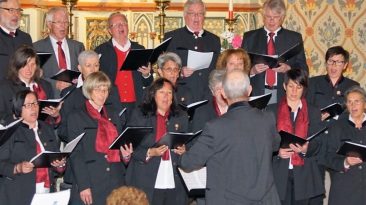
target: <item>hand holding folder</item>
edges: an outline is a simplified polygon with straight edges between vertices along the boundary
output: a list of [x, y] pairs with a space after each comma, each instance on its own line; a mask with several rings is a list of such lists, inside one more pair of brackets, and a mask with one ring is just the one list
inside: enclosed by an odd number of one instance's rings
[[194, 138], [198, 136], [202, 131], [203, 130], [200, 130], [194, 133], [184, 133], [168, 132], [157, 142], [152, 146], [155, 147], [159, 147], [163, 145], [165, 145], [169, 147], [171, 149], [177, 148], [179, 146], [186, 144]]
[[44, 112], [43, 112], [45, 108], [49, 107], [53, 107], [55, 108], [59, 107], [62, 102], [72, 93], [75, 88], [73, 88], [73, 89], [67, 92], [62, 98], [56, 99], [39, 100], [39, 120], [46, 120], [46, 119], [48, 116], [48, 114]]
[[325, 127], [324, 127], [312, 135], [305, 139], [295, 135], [282, 130], [279, 133], [281, 137], [280, 149], [281, 148], [289, 148], [289, 145], [292, 144], [298, 144], [301, 146], [308, 142], [314, 138], [318, 136], [329, 128]]
[[134, 149], [139, 145], [142, 140], [147, 134], [152, 132], [153, 128], [151, 127], [127, 127], [112, 143], [109, 147], [109, 149], [115, 149], [119, 150], [121, 146], [125, 145], [125, 144], [129, 145], [131, 142]]
[[348, 141], [347, 141], [343, 143], [343, 144], [339, 149], [337, 152], [337, 154], [342, 155], [348, 157], [356, 157], [360, 158], [364, 163], [366, 160], [366, 145], [356, 143]]
[[320, 109], [321, 113], [328, 113], [329, 115], [326, 119], [326, 120], [332, 118], [333, 118], [339, 115], [344, 111], [344, 107], [340, 104], [338, 103], [335, 103], [331, 104], [327, 106]]

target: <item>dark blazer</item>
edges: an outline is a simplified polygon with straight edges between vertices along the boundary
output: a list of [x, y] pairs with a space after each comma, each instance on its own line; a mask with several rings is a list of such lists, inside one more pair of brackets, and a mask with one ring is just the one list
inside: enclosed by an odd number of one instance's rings
[[251, 107], [247, 102], [239, 102], [231, 104], [227, 113], [207, 123], [202, 134], [198, 138], [191, 148], [186, 153], [182, 155], [178, 166], [188, 171], [207, 166], [206, 203], [212, 205], [247, 205], [252, 204], [275, 205], [279, 205], [280, 203], [274, 182], [272, 170], [272, 152], [278, 148], [278, 135], [275, 130], [275, 121], [273, 115]]
[[[246, 32], [243, 39], [242, 46], [246, 51], [251, 52], [265, 54], [267, 53], [267, 34], [263, 27], [258, 29]], [[283, 28], [278, 32], [274, 42], [275, 44], [276, 54], [280, 55], [292, 46], [299, 42], [303, 42], [301, 34], [293, 31]], [[265, 90], [265, 71], [250, 78], [251, 84], [253, 88], [252, 95], [255, 96], [264, 94]], [[308, 72], [308, 68], [306, 62], [305, 53], [303, 47], [301, 52], [297, 55], [292, 58], [286, 63], [293, 68], [297, 67], [302, 69]], [[284, 74], [282, 73], [277, 73], [277, 103], [281, 98], [285, 92], [283, 88]]]
[[[52, 84], [53, 89], [56, 97], [59, 97], [60, 91], [57, 90], [55, 86], [56, 81], [49, 78], [51, 77], [59, 71], [56, 55], [58, 54], [54, 52], [54, 50], [52, 46], [50, 37], [49, 36], [45, 38], [40, 40], [33, 43], [34, 48], [39, 52], [48, 52], [52, 54], [53, 54], [48, 61], [44, 64], [42, 68], [43, 70], [43, 77]], [[79, 71], [78, 70], [77, 66], [78, 64], [78, 57], [81, 52], [85, 50], [83, 43], [70, 39], [66, 39], [69, 49], [71, 66], [71, 70]]]
[[[317, 160], [317, 156], [321, 148], [321, 137], [323, 136], [319, 136], [310, 141], [306, 155], [304, 158], [304, 166], [294, 166], [293, 170], [294, 178], [294, 186], [295, 200], [301, 200], [308, 199], [312, 197], [317, 196], [325, 192], [323, 182], [320, 171], [318, 167]], [[286, 195], [287, 182], [289, 174], [289, 159], [283, 159], [278, 156], [273, 156], [273, 167], [275, 180], [278, 192], [281, 200], [284, 200]], [[322, 126], [320, 119], [321, 115], [319, 110], [308, 103], [308, 113], [309, 117], [308, 136], [309, 136], [319, 130]], [[279, 116], [282, 113], [278, 113]]]
[[[127, 185], [135, 186], [143, 190], [147, 194], [149, 202], [151, 203], [153, 196], [155, 183], [161, 159], [161, 157], [153, 157], [146, 162], [146, 154], [148, 149], [153, 146], [155, 142], [156, 126], [156, 116], [152, 115], [144, 116], [140, 110], [136, 109], [133, 113], [130, 121], [127, 123], [132, 126], [152, 126], [153, 130], [151, 134], [147, 135], [136, 149], [133, 154], [131, 160], [127, 169], [126, 179]], [[174, 178], [175, 184], [175, 189], [182, 195], [176, 196], [176, 202], [175, 204], [179, 205], [179, 204], [183, 205], [187, 204], [188, 199], [184, 185], [181, 179], [177, 169], [177, 162], [178, 156], [174, 152], [170, 152], [173, 165]], [[180, 113], [175, 116], [170, 116], [167, 125], [167, 130], [173, 132], [188, 132], [188, 117], [184, 113]]]
[[[125, 166], [123, 162], [113, 163], [109, 163], [106, 159], [106, 154], [95, 152], [95, 145], [97, 129], [98, 125], [97, 121], [90, 117], [86, 110], [85, 105], [83, 108], [69, 114], [68, 121], [68, 136], [70, 141], [81, 133], [86, 132], [82, 139], [76, 147], [69, 159], [75, 182], [72, 186], [72, 190], [71, 203], [82, 204], [80, 197], [80, 192], [88, 188], [92, 190], [93, 204], [98, 205], [103, 205], [106, 203], [106, 199], [109, 193], [114, 189], [120, 186], [124, 185]], [[108, 116], [115, 125], [118, 131], [121, 132], [122, 128], [117, 114], [107, 107]]]
[[[115, 81], [117, 73], [117, 56], [114, 49], [112, 42], [112, 38], [110, 40], [98, 46], [95, 50], [98, 54], [101, 54], [100, 61], [100, 70], [107, 74], [113, 84]], [[152, 83], [153, 79], [153, 78], [152, 74], [149, 78], [144, 78], [141, 73], [136, 70], [135, 70], [131, 73], [133, 73], [133, 77], [136, 99], [137, 103], [140, 103], [142, 100], [143, 92], [144, 88], [148, 86]], [[131, 42], [131, 49], [144, 49], [144, 47], [135, 42]]]
[[221, 45], [219, 37], [214, 34], [210, 32], [205, 30], [201, 37], [197, 38], [185, 27], [183, 27], [166, 33], [164, 36], [165, 39], [172, 37], [172, 39], [166, 51], [174, 52], [181, 58], [183, 67], [187, 65], [187, 61], [188, 49], [200, 52], [214, 52], [213, 58], [209, 68], [196, 71], [191, 76], [186, 78], [181, 78], [182, 82], [185, 82], [187, 87], [191, 88], [193, 98], [198, 101], [204, 99], [205, 93], [209, 93], [208, 82], [208, 78], [209, 74], [215, 67], [217, 58], [220, 53]]
[[24, 32], [19, 29], [16, 30], [16, 35], [15, 37], [11, 37], [0, 28], [0, 76], [0, 80], [4, 80], [7, 77], [9, 64], [9, 60], [17, 48], [24, 44], [31, 46], [32, 46], [32, 41], [31, 36], [27, 33]]
[[337, 121], [330, 127], [328, 137], [327, 135], [326, 151], [324, 160], [324, 164], [329, 168], [330, 168], [331, 184], [329, 196], [329, 205], [342, 205], [346, 204], [351, 205], [366, 204], [366, 183], [365, 179], [366, 175], [366, 162], [352, 166], [347, 171], [344, 167], [345, 156], [336, 154], [337, 151], [345, 141], [349, 141], [361, 144], [366, 145], [365, 135], [366, 137], [366, 128], [364, 124], [361, 129], [356, 128], [352, 122], [348, 120], [348, 115], [347, 118], [340, 119]]
[[[35, 135], [32, 129], [29, 129], [28, 125], [22, 123], [20, 125], [12, 136], [4, 145], [0, 147], [0, 200], [2, 204], [13, 205], [29, 205], [35, 192], [36, 176], [36, 169], [27, 174], [22, 174], [14, 175], [13, 173], [15, 164], [25, 161], [28, 161], [36, 155], [36, 144]], [[57, 141], [53, 129], [43, 122], [38, 120], [39, 131], [38, 129], [38, 135], [46, 151], [59, 151]], [[54, 177], [56, 173], [49, 169], [49, 173], [51, 185], [51, 191], [55, 190]]]
[[[17, 92], [25, 90], [30, 88], [25, 87], [22, 83], [18, 84], [9, 80], [5, 80], [0, 83], [0, 88], [1, 92], [0, 93], [0, 124], [7, 124], [10, 122], [14, 120], [12, 109], [12, 99], [13, 97]], [[38, 83], [44, 90], [48, 99], [52, 99], [54, 96], [50, 83], [42, 79], [40, 79]]]

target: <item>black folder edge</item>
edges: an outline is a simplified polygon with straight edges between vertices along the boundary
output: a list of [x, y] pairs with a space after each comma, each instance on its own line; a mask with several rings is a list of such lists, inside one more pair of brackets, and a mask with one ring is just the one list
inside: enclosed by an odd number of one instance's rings
[[[366, 159], [366, 145], [356, 143], [348, 141], [345, 141], [337, 151], [337, 154], [347, 157], [347, 156], [360, 157], [365, 163]], [[352, 150], [350, 149], [353, 148]]]
[[52, 55], [52, 53], [46, 52], [37, 52], [37, 55], [39, 59], [40, 63], [40, 64], [41, 69], [48, 60], [49, 60]]
[[50, 99], [53, 100], [60, 100], [59, 102], [57, 101], [53, 101], [51, 102], [47, 100], [39, 100], [39, 120], [40, 120], [44, 121], [49, 115], [45, 113], [42, 113], [43, 108], [50, 106], [56, 107], [68, 97], [76, 88], [75, 86], [74, 88], [67, 92], [62, 98], [58, 99]]
[[[306, 139], [304, 139], [300, 137], [295, 135], [282, 130], [279, 133], [281, 137], [281, 141], [280, 146], [282, 148], [288, 148], [287, 146], [283, 146], [284, 142], [283, 143], [282, 138], [291, 137], [294, 143], [297, 143], [302, 146], [303, 145], [307, 142], [313, 139], [318, 136], [322, 133], [326, 131], [329, 128], [327, 127], [323, 127], [318, 131], [313, 134]], [[287, 143], [290, 144], [292, 143]]]
[[[199, 107], [203, 105], [208, 103], [209, 100], [205, 99], [207, 100], [198, 101], [199, 103], [193, 106], [188, 108], [189, 105], [194, 104], [192, 103], [188, 105], [182, 104], [184, 103], [179, 103], [179, 106], [181, 106], [183, 110], [187, 112], [189, 119], [190, 122], [192, 120], [195, 113], [195, 110]], [[195, 103], [197, 103], [196, 101]]]
[[55, 160], [60, 160], [65, 157], [67, 157], [72, 153], [66, 152], [54, 152], [50, 153], [44, 152], [37, 155], [37, 157], [31, 162], [34, 164], [35, 168], [45, 168], [52, 167], [52, 165], [48, 162], [51, 162]]
[[[268, 104], [272, 96], [272, 93], [268, 93], [260, 96], [252, 96], [251, 98], [255, 98], [255, 99], [249, 100], [248, 103], [253, 107], [257, 108], [261, 110], [267, 107]], [[259, 97], [257, 98], [254, 97]]]
[[[194, 133], [182, 133], [168, 132], [162, 137], [161, 137], [159, 141], [155, 143], [152, 147], [156, 148], [162, 145], [166, 145], [165, 143], [162, 143], [168, 139], [165, 138], [170, 138], [175, 135], [184, 135], [188, 137], [184, 139], [181, 140], [184, 141], [183, 144], [179, 144], [181, 145], [186, 144], [198, 136], [202, 133], [202, 130], [200, 130]], [[170, 148], [168, 149], [172, 149], [177, 148], [175, 147], [180, 145], [178, 145], [174, 146], [174, 143], [173, 146], [171, 146], [167, 145]]]
[[[73, 70], [71, 70], [63, 69], [52, 76], [49, 78], [54, 80], [61, 81], [71, 83], [73, 84], [73, 80], [78, 78], [81, 73], [81, 72]], [[66, 80], [58, 78], [59, 76], [64, 75], [68, 75], [64, 73], [66, 72], [69, 72], [69, 76], [71, 77], [71, 82], [70, 80]]]
[[20, 124], [20, 123], [22, 120], [23, 119], [19, 119], [9, 124], [15, 123], [12, 126], [7, 128], [8, 129], [2, 130], [0, 131], [4, 131], [3, 132], [0, 137], [0, 146], [1, 146], [9, 140], [13, 134], [17, 129]]
[[[119, 150], [120, 148], [121, 147], [117, 144], [120, 144], [119, 141], [123, 141], [124, 137], [124, 134], [128, 132], [129, 130], [133, 130], [133, 129], [137, 130], [139, 129], [144, 130], [145, 133], [143, 134], [145, 135], [151, 132], [154, 129], [151, 127], [136, 127], [138, 126], [132, 127], [126, 127], [118, 137], [113, 141], [109, 147], [111, 150], [115, 149]], [[133, 148], [135, 148], [139, 145], [142, 140], [144, 136], [133, 136], [135, 137], [139, 140], [138, 141], [137, 143], [132, 143]]]
[[343, 106], [339, 103], [334, 103], [332, 104], [331, 104], [320, 109], [320, 110], [323, 114], [324, 112], [329, 113], [330, 116], [326, 119], [326, 120], [334, 117], [338, 115], [342, 114], [345, 109], [344, 106]]

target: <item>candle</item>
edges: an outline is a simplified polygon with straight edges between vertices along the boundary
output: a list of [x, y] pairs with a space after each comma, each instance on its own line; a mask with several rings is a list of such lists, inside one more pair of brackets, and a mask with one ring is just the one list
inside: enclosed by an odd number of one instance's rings
[[229, 19], [233, 19], [233, 0], [229, 0], [229, 9], [228, 13], [229, 11], [229, 16], [228, 17]]

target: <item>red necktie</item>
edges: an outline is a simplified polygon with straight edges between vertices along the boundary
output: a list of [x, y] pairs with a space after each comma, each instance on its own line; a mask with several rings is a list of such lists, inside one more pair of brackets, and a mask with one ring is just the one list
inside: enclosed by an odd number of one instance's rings
[[[167, 114], [164, 116], [161, 115], [157, 113], [157, 117], [156, 132], [156, 142], [160, 140], [160, 138], [164, 136], [167, 130], [166, 126], [166, 122], [168, 118], [168, 114]], [[162, 156], [162, 160], [169, 160], [169, 150], [166, 150]]]
[[15, 36], [15, 32], [9, 32], [9, 35], [14, 38]]
[[[273, 86], [275, 84], [276, 76], [275, 71], [272, 70], [272, 68], [270, 68], [266, 70], [266, 82], [268, 86]], [[269, 40], [267, 46], [267, 54], [270, 55], [275, 55], [275, 47], [273, 37], [276, 34], [271, 32], [271, 33], [267, 34], [269, 35]]]
[[[44, 187], [49, 188], [50, 188], [50, 182], [49, 177], [48, 168], [36, 168], [36, 183], [40, 183], [45, 182]], [[37, 154], [41, 153], [42, 152], [41, 147], [38, 141], [36, 139], [36, 146]]]
[[47, 100], [47, 96], [44, 90], [39, 86], [35, 84], [33, 86], [33, 91], [36, 93], [39, 100]]
[[195, 37], [199, 37], [199, 32], [195, 31], [197, 32], [193, 32], [193, 33]]
[[57, 42], [58, 46], [58, 58], [59, 62], [58, 63], [59, 69], [67, 69], [66, 59], [65, 54], [61, 46], [62, 45], [62, 41], [59, 41]]

